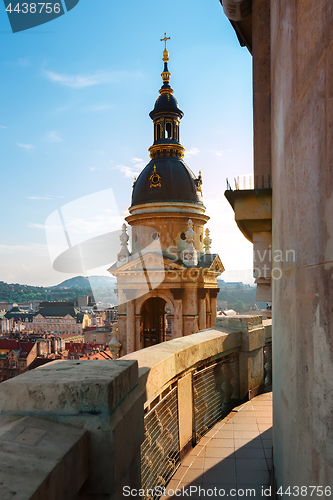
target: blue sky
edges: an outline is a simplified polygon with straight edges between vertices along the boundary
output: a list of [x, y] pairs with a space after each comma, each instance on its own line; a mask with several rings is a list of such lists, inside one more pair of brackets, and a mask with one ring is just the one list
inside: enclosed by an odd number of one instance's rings
[[[130, 203], [133, 178], [149, 161], [148, 148], [152, 143], [152, 122], [148, 115], [152, 109], [161, 85], [162, 57], [164, 31], [171, 37], [168, 46], [170, 57], [171, 84], [184, 116], [181, 122], [181, 141], [186, 149], [185, 161], [194, 172], [202, 171], [204, 202], [211, 220], [208, 224], [213, 242], [212, 251], [218, 252], [227, 271], [221, 278], [248, 281], [249, 273], [239, 271], [252, 268], [252, 246], [240, 233], [233, 219], [233, 212], [223, 195], [227, 178], [252, 173], [252, 108], [251, 57], [245, 48], [241, 48], [218, 0], [143, 1], [81, 0], [78, 5], [63, 16], [39, 27], [15, 34], [11, 32], [4, 6], [0, 5], [0, 35], [3, 49], [0, 56], [1, 76], [0, 85], [1, 205], [0, 280], [37, 285], [54, 285], [72, 276], [54, 271], [49, 255], [44, 226], [49, 215], [64, 205], [107, 189], [112, 189], [121, 217], [125, 215]], [[100, 216], [94, 226], [107, 232], [107, 221]], [[97, 196], [92, 210], [96, 216]]]

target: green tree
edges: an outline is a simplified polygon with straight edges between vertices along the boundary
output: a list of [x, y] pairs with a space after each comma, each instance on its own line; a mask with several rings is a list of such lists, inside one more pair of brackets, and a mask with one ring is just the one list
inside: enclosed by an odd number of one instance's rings
[[245, 309], [244, 302], [241, 300], [237, 300], [233, 307], [233, 309], [237, 312], [241, 313], [245, 311]]

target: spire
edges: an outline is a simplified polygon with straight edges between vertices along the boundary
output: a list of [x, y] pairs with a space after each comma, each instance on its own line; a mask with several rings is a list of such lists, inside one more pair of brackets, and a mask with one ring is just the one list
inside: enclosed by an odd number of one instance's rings
[[[166, 36], [166, 33], [164, 33], [164, 38], [159, 40], [165, 42], [165, 48], [163, 52], [164, 69], [161, 75], [163, 81], [163, 85], [159, 92], [162, 93], [166, 91], [173, 93], [173, 91], [169, 85], [169, 81], [171, 76], [171, 74], [168, 69], [169, 53], [167, 49], [167, 40], [170, 40], [171, 38]], [[168, 89], [163, 87], [169, 87]]]
[[159, 95], [155, 103], [154, 109], [149, 114], [154, 123], [154, 143], [149, 149], [151, 159], [166, 156], [171, 156], [183, 158], [184, 154], [184, 149], [179, 140], [179, 125], [180, 121], [183, 116], [183, 112], [179, 109], [177, 100], [173, 95], [173, 90], [170, 85], [170, 80], [171, 74], [168, 68], [169, 54], [167, 47], [167, 41], [172, 39], [165, 34], [163, 39], [159, 39], [165, 43], [163, 54], [164, 69], [161, 75], [163, 83], [159, 91]]

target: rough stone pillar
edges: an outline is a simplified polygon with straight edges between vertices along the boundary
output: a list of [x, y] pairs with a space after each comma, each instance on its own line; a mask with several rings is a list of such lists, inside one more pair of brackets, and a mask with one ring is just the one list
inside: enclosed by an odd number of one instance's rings
[[217, 317], [215, 324], [216, 327], [220, 326], [227, 327], [230, 329], [239, 331], [241, 335], [240, 341], [239, 364], [239, 393], [240, 399], [253, 396], [264, 387], [264, 357], [265, 335], [265, 328], [262, 323], [262, 316], [238, 315], [237, 316]]
[[178, 288], [180, 289], [171, 289], [172, 295], [173, 293], [175, 307], [173, 323], [172, 338], [182, 337], [183, 335], [183, 302], [182, 300], [184, 289]]
[[264, 301], [271, 302], [272, 300], [271, 282], [272, 264], [272, 235], [271, 231], [253, 232], [253, 264], [255, 281], [257, 285], [256, 296], [256, 301]]
[[199, 316], [198, 320], [199, 324], [198, 326], [200, 331], [206, 328], [206, 296], [207, 292], [208, 291], [203, 288], [198, 288], [198, 304]]
[[253, 98], [254, 148], [254, 187], [259, 189], [270, 187], [271, 171], [271, 78], [270, 74], [271, 70], [270, 61], [270, 0], [252, 0], [252, 38], [253, 60]]
[[179, 405], [178, 403], [179, 415], [179, 435], [181, 455], [185, 455], [187, 450], [192, 447], [193, 418], [193, 409], [192, 382], [192, 374], [190, 373], [183, 377], [178, 380], [178, 397]]

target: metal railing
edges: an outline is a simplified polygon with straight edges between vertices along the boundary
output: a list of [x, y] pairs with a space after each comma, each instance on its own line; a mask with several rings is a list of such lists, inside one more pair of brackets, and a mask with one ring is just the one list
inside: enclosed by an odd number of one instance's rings
[[[180, 451], [178, 397], [177, 383], [184, 374], [175, 381], [166, 390], [147, 407], [147, 412], [144, 418], [145, 438], [141, 446], [141, 487], [146, 493], [146, 500], [155, 500], [160, 497], [157, 492], [166, 485], [180, 464]], [[239, 378], [238, 353], [235, 352], [199, 367], [193, 367], [186, 375], [191, 375], [192, 381], [192, 406], [193, 420], [192, 445], [196, 445], [203, 435], [217, 422], [226, 416], [238, 402], [239, 396]]]
[[178, 408], [177, 385], [154, 406], [144, 417], [145, 435], [145, 439], [141, 446], [141, 473], [142, 489], [146, 491], [151, 490], [151, 494], [146, 495], [146, 500], [150, 500], [158, 498], [156, 487], [161, 487], [165, 486], [180, 464], [180, 448], [179, 437]]
[[217, 422], [226, 416], [237, 403], [239, 396], [238, 355], [224, 357], [222, 360], [204, 368], [198, 369], [193, 375], [193, 389], [194, 421], [193, 444], [197, 444], [203, 435]]
[[[235, 190], [246, 190], [267, 189], [272, 189], [272, 180], [270, 175], [257, 175], [249, 174], [245, 175], [238, 176], [234, 178], [234, 182]], [[233, 190], [229, 182], [228, 177], [226, 180], [227, 186], [227, 190]]]
[[264, 377], [265, 387], [268, 387], [272, 385], [272, 341], [266, 341], [264, 349]]

